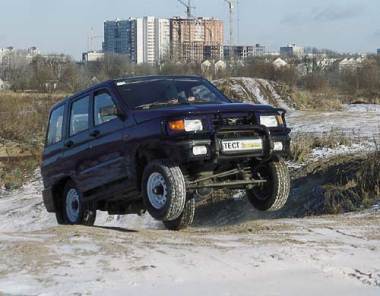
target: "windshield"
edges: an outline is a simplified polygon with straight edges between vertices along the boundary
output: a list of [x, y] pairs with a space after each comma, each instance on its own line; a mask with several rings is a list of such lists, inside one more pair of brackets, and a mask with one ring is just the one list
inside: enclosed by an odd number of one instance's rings
[[173, 107], [183, 105], [208, 104], [223, 104], [231, 102], [213, 86], [205, 80], [184, 78], [180, 78], [176, 79], [157, 79], [146, 81], [141, 80], [137, 81], [133, 81], [117, 82], [118, 88], [122, 96], [130, 108], [138, 110], [143, 110], [166, 107]]

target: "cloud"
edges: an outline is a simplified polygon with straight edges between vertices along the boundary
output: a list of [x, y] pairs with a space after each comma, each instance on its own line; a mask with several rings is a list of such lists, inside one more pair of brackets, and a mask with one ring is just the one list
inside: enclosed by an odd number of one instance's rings
[[380, 28], [378, 29], [373, 33], [374, 37], [380, 37]]
[[357, 5], [348, 6], [341, 6], [331, 5], [327, 7], [318, 7], [312, 8], [305, 12], [293, 13], [286, 16], [281, 20], [281, 24], [296, 25], [300, 25], [300, 24], [313, 22], [314, 23], [322, 23], [339, 21], [354, 18], [362, 14], [363, 8]]
[[360, 15], [362, 11], [362, 7], [357, 5], [354, 5], [350, 7], [343, 7], [333, 6], [322, 8], [317, 8], [313, 9], [312, 14], [312, 19], [317, 22], [328, 22], [342, 20], [346, 19], [350, 19]]
[[281, 20], [282, 25], [283, 24], [292, 25], [299, 25], [303, 23], [304, 21], [304, 17], [303, 17], [298, 14], [290, 14], [286, 16]]

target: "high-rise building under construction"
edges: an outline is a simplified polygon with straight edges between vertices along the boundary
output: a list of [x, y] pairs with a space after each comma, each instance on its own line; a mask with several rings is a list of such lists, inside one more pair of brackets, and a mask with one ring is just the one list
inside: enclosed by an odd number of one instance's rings
[[103, 52], [110, 53], [127, 55], [132, 63], [143, 64], [141, 63], [154, 64], [158, 64], [165, 60], [171, 59], [172, 61], [189, 62], [201, 62], [206, 59], [218, 60], [223, 58], [224, 30], [224, 26], [223, 21], [212, 18], [180, 18], [178, 17], [170, 19], [151, 17], [145, 17], [141, 18], [130, 18], [126, 20], [105, 21], [104, 26], [104, 35]]
[[171, 56], [173, 60], [185, 62], [201, 62], [205, 59], [220, 59], [223, 57], [224, 29], [223, 21], [212, 18], [183, 18], [178, 17], [170, 19], [170, 32]]

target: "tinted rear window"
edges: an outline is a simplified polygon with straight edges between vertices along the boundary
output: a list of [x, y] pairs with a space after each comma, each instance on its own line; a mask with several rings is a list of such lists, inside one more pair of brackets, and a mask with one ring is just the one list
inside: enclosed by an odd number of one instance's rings
[[51, 145], [59, 142], [62, 140], [63, 130], [64, 107], [65, 106], [61, 106], [52, 111], [50, 117], [48, 130], [46, 143], [47, 145]]

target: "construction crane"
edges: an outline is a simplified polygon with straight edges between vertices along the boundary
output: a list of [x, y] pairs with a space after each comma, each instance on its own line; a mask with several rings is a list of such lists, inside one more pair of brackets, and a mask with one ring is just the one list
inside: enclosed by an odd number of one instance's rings
[[94, 40], [98, 39], [102, 39], [104, 37], [101, 35], [95, 35], [94, 29], [95, 28], [91, 27], [90, 32], [88, 38], [88, 51], [93, 51], [94, 49], [93, 44], [94, 46]]
[[237, 0], [226, 0], [224, 1], [228, 4], [229, 14], [229, 45], [230, 49], [229, 50], [229, 55], [231, 59], [233, 56], [233, 47], [235, 44], [235, 34], [234, 25], [235, 21], [234, 20], [235, 16], [235, 12], [237, 5]]
[[193, 17], [192, 10], [196, 8], [195, 7], [191, 5], [191, 0], [189, 0], [186, 2], [183, 0], [176, 0], [184, 6], [186, 7], [186, 14], [188, 19], [189, 17], [189, 19]]

